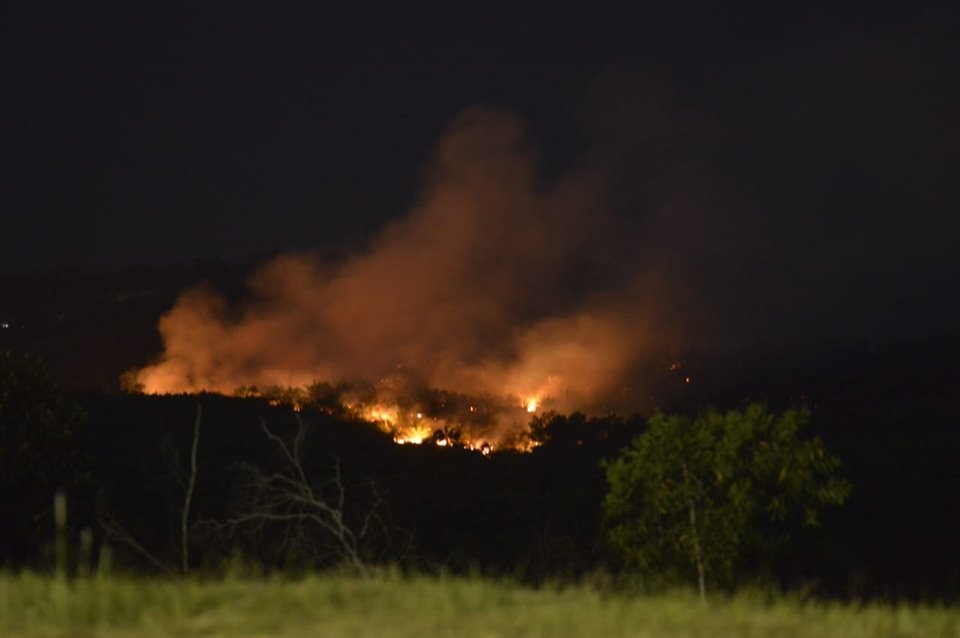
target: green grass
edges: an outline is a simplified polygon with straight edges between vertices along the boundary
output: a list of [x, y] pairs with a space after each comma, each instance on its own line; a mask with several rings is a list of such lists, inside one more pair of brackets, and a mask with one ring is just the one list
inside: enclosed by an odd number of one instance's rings
[[51, 637], [215, 636], [380, 637], [610, 637], [762, 637], [960, 637], [960, 609], [943, 607], [818, 604], [745, 595], [702, 603], [690, 593], [636, 596], [604, 593], [588, 587], [534, 589], [483, 579], [411, 577], [387, 574], [368, 579], [322, 574], [299, 579], [229, 577], [221, 580], [186, 579], [178, 580], [123, 577], [64, 582], [51, 577], [26, 574], [0, 574], [0, 635], [4, 638]]

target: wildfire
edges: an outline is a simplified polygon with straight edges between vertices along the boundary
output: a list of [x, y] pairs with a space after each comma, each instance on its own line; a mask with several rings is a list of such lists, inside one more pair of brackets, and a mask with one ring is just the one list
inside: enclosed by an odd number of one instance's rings
[[[244, 384], [250, 397], [274, 398], [275, 390], [297, 389], [303, 395], [302, 408], [371, 422], [397, 441], [491, 450], [521, 449], [532, 418], [549, 410], [586, 409], [626, 401], [619, 390], [647, 358], [660, 317], [653, 277], [621, 267], [620, 250], [630, 249], [634, 239], [622, 232], [619, 218], [595, 203], [594, 190], [602, 183], [593, 166], [549, 180], [542, 179], [521, 123], [503, 112], [472, 108], [455, 121], [437, 145], [428, 185], [407, 215], [393, 220], [360, 250], [329, 258], [318, 252], [276, 256], [253, 270], [241, 300], [204, 285], [185, 290], [157, 322], [164, 349], [152, 362], [124, 375], [124, 389], [148, 393], [215, 392], [232, 395]], [[283, 391], [277, 404], [295, 406]], [[571, 286], [567, 273], [578, 273]]]
[[482, 455], [487, 456], [491, 454], [493, 450], [493, 446], [485, 442], [479, 445], [470, 444], [466, 446], [469, 450], [479, 451]]
[[396, 408], [390, 408], [378, 405], [366, 407], [359, 409], [352, 405], [347, 406], [354, 410], [363, 419], [369, 421], [391, 428], [396, 426], [399, 421], [399, 410]]
[[403, 430], [394, 436], [394, 441], [398, 444], [414, 444], [419, 445], [432, 436], [433, 432], [427, 425], [417, 425]]
[[[252, 385], [241, 385], [231, 394], [245, 398], [264, 398], [272, 407], [287, 406], [297, 412], [313, 409], [332, 414], [349, 414], [355, 419], [373, 424], [400, 445], [434, 445], [438, 447], [468, 449], [489, 456], [495, 450], [531, 451], [538, 444], [529, 435], [530, 416], [541, 410], [552, 399], [539, 389], [534, 393], [527, 391], [472, 395], [406, 384], [400, 376], [382, 378], [375, 385], [362, 382], [333, 384], [321, 382], [299, 386], [272, 386], [262, 390]], [[152, 385], [138, 390], [151, 394], [168, 393]]]

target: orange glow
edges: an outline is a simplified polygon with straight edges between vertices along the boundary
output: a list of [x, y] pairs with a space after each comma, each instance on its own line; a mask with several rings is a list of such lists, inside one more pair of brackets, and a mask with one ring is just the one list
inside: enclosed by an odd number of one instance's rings
[[394, 436], [394, 441], [399, 444], [413, 444], [420, 445], [432, 435], [432, 431], [429, 427], [423, 426], [413, 426], [415, 427], [406, 428]]
[[[402, 385], [396, 387], [382, 378], [375, 395], [346, 393], [340, 396], [340, 405], [352, 418], [370, 423], [392, 438], [395, 443], [419, 445], [432, 442], [436, 447], [469, 449], [489, 457], [495, 450], [531, 451], [540, 444], [529, 437], [529, 415], [537, 413], [550, 398], [542, 393], [550, 388], [550, 381], [541, 384], [544, 390], [528, 396], [525, 392], [490, 394], [459, 403], [455, 394], [435, 403], [417, 403], [417, 389], [410, 391]], [[335, 408], [311, 405], [310, 386], [275, 387], [262, 391], [253, 386], [240, 386], [232, 395], [244, 398], [260, 397], [272, 407], [289, 407], [298, 413], [307, 408], [334, 414]], [[148, 394], [165, 394], [155, 388]], [[478, 399], [484, 400], [484, 404], [473, 404]]]
[[530, 438], [526, 438], [526, 439], [519, 441], [514, 447], [515, 450], [523, 452], [529, 452], [543, 444], [539, 441], [537, 441]]
[[397, 408], [392, 408], [380, 405], [366, 406], [358, 408], [352, 405], [346, 407], [353, 409], [359, 417], [365, 420], [373, 422], [389, 430], [396, 426], [399, 420], [399, 412]]

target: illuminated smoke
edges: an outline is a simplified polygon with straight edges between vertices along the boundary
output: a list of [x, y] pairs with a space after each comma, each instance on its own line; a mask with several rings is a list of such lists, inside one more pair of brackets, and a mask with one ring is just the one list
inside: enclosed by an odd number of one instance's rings
[[[960, 251], [954, 249], [960, 226], [951, 169], [956, 163], [955, 107], [929, 87], [941, 87], [939, 69], [952, 68], [929, 41], [897, 36], [865, 42], [857, 56], [841, 41], [725, 69], [720, 59], [704, 70], [704, 86], [674, 86], [656, 68], [638, 72], [613, 69], [582, 94], [578, 110], [588, 149], [577, 166], [543, 174], [523, 126], [504, 112], [472, 108], [456, 120], [438, 144], [416, 206], [373, 239], [364, 251], [332, 263], [308, 254], [281, 257], [263, 265], [251, 280], [246, 302], [233, 305], [209, 287], [186, 292], [160, 322], [165, 352], [136, 376], [148, 392], [214, 390], [231, 394], [241, 386], [303, 386], [315, 381], [348, 384], [343, 398], [364, 416], [423, 439], [417, 427], [461, 426], [476, 438], [500, 442], [534, 415], [552, 410], [627, 411], [659, 405], [647, 376], [659, 366], [686, 393], [709, 385], [682, 361], [695, 356], [728, 356], [745, 348], [769, 357], [780, 349], [839, 341], [954, 333], [960, 319]], [[423, 394], [430, 387], [453, 393], [438, 399]]]
[[636, 277], [623, 257], [632, 250], [616, 217], [604, 207], [602, 172], [586, 164], [549, 183], [543, 183], [522, 126], [511, 115], [477, 108], [462, 114], [438, 145], [422, 198], [407, 216], [385, 228], [364, 251], [332, 265], [310, 255], [282, 256], [262, 266], [250, 280], [248, 300], [234, 308], [213, 290], [202, 287], [186, 292], [158, 323], [166, 347], [161, 359], [135, 373], [145, 392], [236, 391], [239, 386], [303, 386], [316, 381], [366, 380], [383, 384], [402, 378], [404, 383], [471, 394], [503, 396], [527, 416], [541, 407], [575, 410], [613, 392], [650, 339], [647, 312]]

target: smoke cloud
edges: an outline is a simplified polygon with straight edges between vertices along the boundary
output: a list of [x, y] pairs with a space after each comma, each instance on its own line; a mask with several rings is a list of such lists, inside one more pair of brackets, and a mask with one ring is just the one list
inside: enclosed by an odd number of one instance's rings
[[548, 399], [556, 406], [570, 408], [616, 390], [628, 368], [653, 341], [650, 307], [635, 290], [639, 281], [633, 269], [631, 234], [612, 206], [604, 206], [605, 177], [589, 161], [548, 184], [538, 174], [537, 158], [521, 123], [507, 113], [478, 107], [461, 114], [440, 142], [427, 173], [423, 197], [408, 215], [383, 230], [364, 252], [332, 265], [310, 255], [282, 256], [262, 266], [249, 283], [249, 300], [234, 308], [214, 291], [203, 287], [188, 291], [159, 322], [166, 349], [160, 361], [139, 371], [138, 378], [148, 392], [234, 391], [240, 386], [306, 385], [315, 381], [382, 380], [398, 374], [428, 386], [472, 394]]

